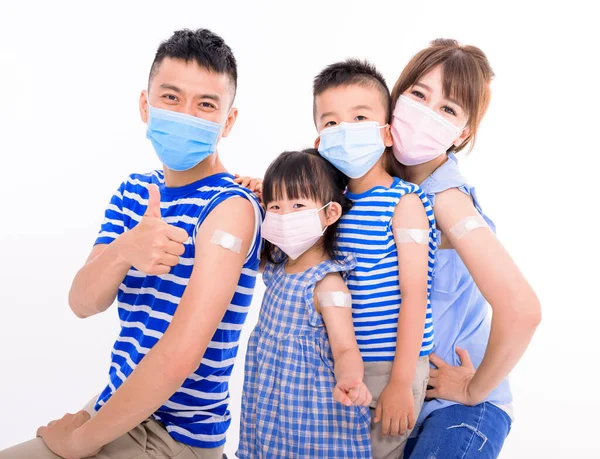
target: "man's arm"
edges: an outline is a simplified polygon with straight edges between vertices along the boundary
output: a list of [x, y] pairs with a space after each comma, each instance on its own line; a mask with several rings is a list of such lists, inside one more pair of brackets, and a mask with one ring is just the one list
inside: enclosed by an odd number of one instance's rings
[[134, 228], [119, 235], [109, 244], [100, 244], [94, 247], [85, 264], [75, 276], [69, 295], [69, 304], [76, 316], [83, 318], [105, 311], [114, 301], [119, 287], [130, 268], [134, 266], [143, 273], [150, 275], [167, 274], [172, 267], [179, 263], [179, 256], [184, 253], [183, 243], [187, 241], [189, 234], [184, 230], [161, 221], [160, 202], [160, 194], [157, 185], [150, 185], [148, 189], [149, 195], [147, 211], [141, 220]]
[[[253, 242], [255, 215], [252, 203], [245, 199], [231, 198], [220, 204], [214, 209], [199, 228], [196, 238], [196, 262], [187, 287], [170, 324], [163, 336], [141, 361], [127, 379], [100, 410], [97, 415], [75, 430], [67, 442], [74, 457], [86, 457], [138, 425], [168, 400], [181, 386], [187, 377], [198, 368], [207, 348], [233, 297], [249, 248]], [[241, 251], [237, 253], [210, 242], [216, 229], [233, 235], [242, 240]], [[48, 446], [52, 449], [52, 444], [42, 435]]]

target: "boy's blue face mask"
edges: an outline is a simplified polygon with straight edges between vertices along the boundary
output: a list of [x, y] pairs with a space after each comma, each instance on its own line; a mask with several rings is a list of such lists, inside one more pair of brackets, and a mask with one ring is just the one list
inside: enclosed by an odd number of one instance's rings
[[185, 171], [194, 167], [216, 151], [216, 146], [223, 124], [219, 124], [189, 115], [153, 107], [148, 102], [149, 114], [146, 136], [151, 142], [162, 164], [172, 171]]
[[320, 133], [319, 153], [339, 170], [349, 177], [355, 179], [362, 177], [375, 165], [385, 150], [385, 146], [381, 137], [380, 130], [388, 125], [381, 126], [376, 122], [365, 122], [351, 123], [342, 122], [338, 125], [323, 129]]

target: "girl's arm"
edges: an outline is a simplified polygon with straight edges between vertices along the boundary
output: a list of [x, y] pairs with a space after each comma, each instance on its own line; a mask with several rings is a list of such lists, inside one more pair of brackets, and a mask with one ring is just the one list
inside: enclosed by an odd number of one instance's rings
[[334, 398], [339, 402], [348, 406], [352, 404], [368, 406], [371, 401], [371, 394], [363, 383], [364, 367], [361, 355], [356, 341], [352, 317], [352, 308], [341, 306], [321, 306], [318, 301], [318, 293], [343, 292], [349, 295], [349, 291], [341, 276], [337, 273], [329, 273], [317, 284], [314, 290], [314, 297], [315, 307], [322, 316], [324, 321], [332, 351], [334, 362], [334, 372], [336, 380], [336, 385], [334, 389]]
[[406, 430], [414, 427], [416, 420], [412, 387], [423, 338], [427, 304], [428, 258], [428, 245], [415, 242], [406, 242], [405, 238], [398, 236], [397, 231], [402, 229], [417, 230], [429, 233], [429, 222], [421, 199], [416, 194], [407, 194], [401, 198], [395, 210], [392, 223], [398, 255], [399, 282], [402, 298], [402, 302], [398, 322], [396, 351], [389, 383], [381, 394], [376, 409], [374, 422], [382, 421], [382, 435], [404, 434]]
[[459, 354], [463, 361], [461, 367], [444, 366], [431, 372], [433, 390], [428, 392], [428, 397], [439, 397], [456, 401], [468, 405], [475, 405], [484, 400], [502, 381], [512, 370], [525, 351], [541, 318], [541, 308], [537, 296], [506, 250], [489, 227], [483, 227], [472, 230], [459, 238], [457, 230], [462, 227], [465, 218], [479, 215], [470, 197], [457, 189], [450, 189], [437, 195], [434, 209], [437, 225], [464, 262], [479, 289], [493, 309], [490, 337], [484, 357], [477, 371], [469, 370], [468, 354], [462, 350]]

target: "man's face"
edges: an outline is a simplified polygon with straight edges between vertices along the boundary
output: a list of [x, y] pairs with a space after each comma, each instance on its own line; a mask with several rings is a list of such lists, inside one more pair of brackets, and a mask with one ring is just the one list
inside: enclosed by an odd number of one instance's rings
[[142, 91], [140, 98], [140, 111], [143, 122], [148, 123], [148, 102], [154, 107], [186, 114], [217, 123], [225, 123], [221, 136], [226, 137], [233, 126], [237, 115], [237, 108], [231, 108], [233, 100], [233, 90], [229, 76], [225, 74], [215, 73], [201, 67], [194, 61], [187, 62], [181, 59], [165, 58], [160, 64], [157, 70], [151, 79], [148, 91]]
[[[320, 132], [324, 129], [334, 126], [342, 122], [351, 123], [357, 123], [367, 121], [376, 121], [381, 126], [386, 125], [386, 109], [382, 95], [375, 87], [353, 84], [327, 89], [315, 98], [314, 112], [316, 129]], [[386, 146], [392, 146], [392, 140], [389, 125], [381, 130], [382, 138]], [[315, 145], [317, 148], [320, 140], [318, 137]]]

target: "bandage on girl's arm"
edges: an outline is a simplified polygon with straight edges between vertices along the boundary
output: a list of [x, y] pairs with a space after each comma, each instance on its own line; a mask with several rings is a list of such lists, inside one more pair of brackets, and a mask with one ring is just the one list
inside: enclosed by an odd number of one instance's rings
[[328, 291], [326, 292], [317, 292], [318, 303], [320, 307], [341, 307], [352, 308], [352, 301], [351, 294], [347, 292], [341, 291]]

